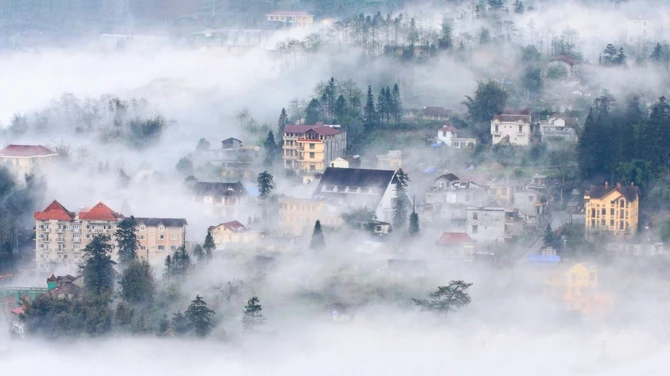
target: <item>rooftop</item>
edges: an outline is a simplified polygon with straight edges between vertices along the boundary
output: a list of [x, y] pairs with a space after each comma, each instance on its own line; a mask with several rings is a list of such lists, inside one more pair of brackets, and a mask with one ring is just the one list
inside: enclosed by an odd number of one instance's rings
[[241, 182], [230, 183], [216, 182], [196, 182], [193, 187], [193, 190], [195, 194], [203, 196], [207, 195], [226, 196], [244, 196], [248, 195], [248, 192]]
[[308, 12], [304, 11], [275, 11], [267, 14], [268, 16], [272, 15], [275, 16], [277, 15], [282, 16], [311, 16], [313, 17], [314, 15]]
[[100, 202], [89, 210], [82, 210], [79, 215], [79, 218], [83, 220], [104, 221], [115, 221], [123, 218], [123, 215], [112, 210], [102, 202]]
[[0, 151], [0, 156], [17, 157], [51, 156], [49, 155], [55, 156], [59, 154], [43, 146], [39, 145], [15, 145], [11, 144], [6, 147]]
[[501, 122], [520, 122], [518, 121], [529, 123], [531, 122], [531, 115], [517, 114], [501, 114], [499, 115], [494, 115], [494, 120], [497, 120]]
[[188, 224], [185, 218], [159, 218], [139, 217], [135, 217], [136, 224], [143, 224], [150, 227], [156, 227], [161, 224], [166, 227], [183, 227]]
[[325, 136], [334, 135], [342, 133], [339, 129], [329, 126], [321, 124], [317, 124], [313, 125], [287, 125], [284, 130], [284, 133], [304, 134], [311, 130], [321, 136]]
[[454, 232], [444, 232], [441, 236], [436, 242], [436, 245], [447, 245], [445, 246], [454, 245], [458, 245], [470, 243], [474, 242], [472, 238], [466, 233], [462, 232], [458, 233]]
[[38, 212], [34, 212], [34, 219], [42, 221], [54, 220], [63, 221], [73, 221], [76, 217], [75, 213], [69, 211], [57, 201], [55, 199], [44, 211]]
[[585, 196], [589, 196], [590, 198], [599, 199], [604, 197], [614, 191], [617, 191], [629, 201], [633, 202], [638, 198], [639, 194], [639, 188], [633, 185], [629, 186], [625, 186], [618, 184], [615, 186], [611, 186], [607, 185], [601, 186], [591, 186], [590, 191], [585, 192]]
[[[322, 195], [325, 187], [330, 186], [345, 187], [368, 188], [376, 188], [381, 196], [392, 181], [395, 171], [391, 170], [355, 169], [350, 168], [335, 168], [327, 167], [315, 191], [315, 195]], [[345, 194], [343, 191], [341, 194]]]
[[208, 230], [211, 231], [217, 227], [223, 227], [233, 232], [243, 232], [247, 230], [247, 228], [241, 223], [239, 221], [235, 220], [236, 221], [231, 221], [219, 224], [220, 225], [208, 227]]

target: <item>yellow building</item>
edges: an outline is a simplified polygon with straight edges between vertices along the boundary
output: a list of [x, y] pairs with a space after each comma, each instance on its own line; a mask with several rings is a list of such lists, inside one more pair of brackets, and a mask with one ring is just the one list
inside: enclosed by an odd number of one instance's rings
[[578, 311], [585, 315], [594, 313], [601, 314], [607, 313], [613, 309], [613, 295], [606, 293], [598, 292], [598, 271], [596, 266], [582, 263], [578, 263], [571, 266], [560, 265], [547, 275], [545, 281], [545, 289], [552, 297], [562, 300], [566, 309]]
[[402, 151], [398, 150], [391, 150], [385, 155], [377, 155], [377, 169], [389, 169], [396, 170], [402, 168]]
[[321, 123], [314, 125], [290, 125], [286, 127], [283, 136], [283, 156], [285, 168], [292, 169], [304, 173], [316, 173], [323, 172], [325, 168], [330, 166], [331, 161], [343, 156], [346, 150], [346, 133], [335, 126], [328, 126]]
[[615, 186], [609, 186], [607, 181], [604, 186], [592, 186], [590, 190], [586, 192], [584, 196], [585, 202], [585, 227], [586, 233], [602, 232], [614, 235], [633, 235], [637, 234], [639, 209], [639, 189], [631, 184], [630, 186], [622, 186], [620, 183]]
[[309, 25], [313, 24], [314, 19], [314, 15], [304, 11], [276, 11], [266, 15], [267, 22], [281, 22], [285, 24], [290, 24], [302, 26]]
[[57, 159], [58, 153], [50, 150], [40, 145], [9, 145], [0, 151], [0, 162], [8, 168], [19, 182], [23, 182], [26, 175], [33, 174], [53, 163]]
[[222, 223], [216, 226], [212, 226], [208, 229], [212, 236], [217, 249], [225, 249], [236, 245], [254, 243], [262, 239], [263, 235], [259, 232], [250, 230], [238, 221], [229, 221], [231, 222]]
[[337, 227], [341, 226], [343, 222], [340, 216], [340, 211], [323, 200], [301, 199], [286, 197], [279, 198], [280, 209], [280, 224], [282, 235], [299, 236], [309, 235], [313, 230], [316, 220], [319, 220], [324, 227]]

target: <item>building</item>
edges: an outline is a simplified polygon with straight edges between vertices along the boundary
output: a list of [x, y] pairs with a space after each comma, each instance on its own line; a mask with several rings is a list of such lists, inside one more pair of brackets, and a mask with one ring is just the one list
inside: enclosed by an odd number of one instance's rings
[[358, 209], [365, 208], [375, 213], [377, 220], [388, 222], [392, 221], [393, 204], [396, 196], [394, 181], [395, 171], [387, 170], [331, 168], [327, 168], [313, 194], [313, 198], [317, 200], [324, 200], [331, 205], [338, 207], [342, 213]]
[[300, 199], [288, 197], [280, 197], [279, 202], [280, 226], [282, 235], [291, 236], [303, 236], [310, 235], [313, 231], [316, 220], [320, 220], [322, 227], [340, 227], [343, 223], [340, 216], [342, 213], [341, 209], [331, 204], [326, 199]]
[[499, 115], [495, 115], [491, 123], [492, 144], [508, 144], [520, 146], [526, 146], [530, 145], [532, 136], [531, 115], [527, 114], [503, 114]]
[[402, 151], [398, 150], [389, 150], [386, 155], [377, 155], [377, 168], [381, 170], [391, 169], [396, 170], [402, 168]]
[[473, 148], [476, 146], [477, 142], [476, 138], [462, 137], [458, 137], [462, 132], [456, 128], [450, 125], [446, 125], [438, 130], [437, 139], [436, 140], [449, 147], [458, 149]]
[[[77, 268], [83, 257], [83, 250], [96, 234], [106, 234], [112, 236], [115, 232], [117, 223], [124, 217], [120, 214], [115, 212], [101, 202], [89, 209], [82, 209], [79, 214], [67, 210], [58, 201], [54, 201], [43, 211], [34, 213], [36, 246], [36, 262], [37, 270], [41, 272], [52, 272], [58, 268], [73, 269]], [[117, 253], [115, 248], [111, 258], [117, 259]]]
[[638, 227], [639, 203], [639, 189], [633, 185], [627, 186], [623, 186], [618, 183], [614, 186], [609, 186], [606, 181], [604, 186], [593, 186], [584, 194], [585, 216], [585, 228], [587, 236], [591, 233], [605, 233], [613, 235], [636, 235]]
[[219, 216], [226, 218], [234, 218], [249, 214], [248, 211], [244, 210], [249, 195], [247, 190], [241, 182], [230, 183], [214, 182], [197, 182], [192, 185], [193, 198], [194, 202], [201, 203], [205, 205], [208, 209], [207, 211], [209, 215]]
[[351, 156], [345, 156], [337, 158], [330, 163], [330, 167], [341, 168], [360, 168], [361, 164], [361, 159], [359, 155], [355, 155]]
[[470, 261], [474, 260], [475, 248], [475, 242], [467, 233], [461, 232], [444, 232], [436, 242], [436, 245], [445, 252], [447, 257]]
[[193, 161], [196, 166], [212, 165], [213, 166], [222, 167], [228, 171], [237, 169], [242, 170], [247, 169], [251, 164], [257, 160], [260, 154], [260, 146], [244, 146], [242, 141], [231, 137], [221, 141], [221, 148], [205, 149], [196, 149], [194, 156]]
[[449, 173], [436, 178], [433, 186], [426, 191], [426, 208], [434, 215], [438, 215], [444, 218], [450, 214], [452, 219], [457, 218], [465, 218], [464, 207], [475, 206], [482, 206], [487, 202], [488, 198], [486, 188], [468, 180], [462, 180], [453, 174]]
[[39, 170], [47, 168], [50, 164], [55, 163], [58, 153], [50, 150], [43, 146], [39, 145], [15, 145], [11, 144], [0, 151], [0, 162], [10, 170], [14, 175], [15, 179], [19, 182], [25, 182], [25, 176], [37, 173]]
[[233, 221], [222, 223], [216, 226], [209, 227], [208, 230], [212, 236], [217, 250], [227, 249], [231, 247], [246, 244], [255, 243], [261, 240], [263, 236], [260, 232], [251, 230], [238, 221]]
[[340, 157], [343, 157], [347, 147], [346, 132], [340, 130], [338, 125], [325, 125], [319, 123], [315, 125], [288, 125], [285, 129], [283, 135], [283, 153], [284, 167], [304, 173], [319, 173], [324, 171], [330, 164], [334, 160]]
[[466, 226], [466, 232], [469, 237], [479, 243], [504, 243], [506, 240], [506, 216], [505, 209], [501, 207], [468, 207], [466, 210], [467, 219]]
[[276, 11], [266, 15], [267, 21], [273, 23], [278, 23], [280, 22], [286, 25], [292, 25], [303, 26], [312, 25], [314, 21], [314, 15], [304, 11]]
[[424, 107], [421, 112], [421, 117], [423, 120], [440, 121], [449, 120], [453, 112], [442, 107]]
[[613, 310], [613, 296], [609, 294], [598, 292], [598, 270], [596, 266], [583, 263], [578, 263], [571, 266], [563, 264], [558, 265], [546, 276], [545, 283], [546, 292], [555, 299], [562, 301], [565, 309], [579, 312], [584, 315], [593, 314], [603, 314]]
[[164, 260], [166, 256], [171, 254], [186, 242], [186, 227], [188, 224], [185, 218], [157, 218], [135, 217], [140, 248], [138, 251], [138, 256], [151, 262]]
[[575, 143], [578, 141], [576, 129], [568, 124], [565, 119], [560, 117], [549, 117], [548, 119], [539, 121], [539, 125], [542, 142], [550, 144], [558, 141], [562, 141], [568, 143]]
[[660, 242], [629, 243], [627, 242], [609, 242], [605, 244], [605, 250], [610, 254], [614, 256], [627, 257], [651, 257], [665, 255], [664, 243]]
[[649, 19], [642, 17], [629, 17], [626, 21], [626, 39], [628, 43], [633, 44], [646, 42], [655, 36], [655, 25], [653, 21]]

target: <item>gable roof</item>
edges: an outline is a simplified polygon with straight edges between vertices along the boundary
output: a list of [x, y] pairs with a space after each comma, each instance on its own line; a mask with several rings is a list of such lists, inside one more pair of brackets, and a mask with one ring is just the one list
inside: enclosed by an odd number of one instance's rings
[[123, 218], [123, 215], [114, 211], [104, 204], [104, 203], [100, 202], [89, 210], [82, 210], [79, 215], [79, 218], [83, 220], [108, 221], [115, 221]]
[[11, 144], [6, 147], [0, 151], [0, 156], [23, 157], [55, 155], [59, 154], [43, 146], [39, 145], [17, 145]]
[[219, 227], [223, 227], [233, 232], [243, 232], [247, 230], [247, 229], [243, 224], [236, 220], [227, 222], [218, 225], [209, 227], [208, 230], [211, 231], [216, 228]]
[[238, 139], [232, 137], [228, 137], [230, 138], [227, 138], [221, 141], [223, 143], [229, 141], [236, 141], [242, 143], [242, 141]]
[[[358, 169], [350, 168], [336, 168], [328, 167], [324, 172], [315, 191], [315, 195], [322, 195], [329, 190], [323, 191], [325, 187], [335, 186], [343, 188], [347, 187], [364, 188], [375, 188], [381, 196], [384, 193], [394, 177], [395, 171], [391, 170]], [[338, 194], [330, 189], [331, 193]], [[343, 191], [339, 194], [346, 194]]]
[[603, 198], [611, 193], [611, 192], [616, 191], [620, 193], [627, 200], [631, 202], [635, 201], [639, 195], [639, 188], [635, 186], [627, 186], [617, 185], [615, 186], [592, 186], [585, 194], [592, 198], [599, 199]]
[[322, 136], [326, 136], [340, 134], [341, 131], [333, 127], [320, 124], [314, 125], [287, 125], [284, 130], [284, 133], [290, 133], [303, 134], [309, 131], [313, 131], [318, 134]]
[[134, 218], [138, 225], [143, 224], [150, 227], [155, 227], [162, 224], [166, 227], [182, 227], [188, 224], [185, 218], [161, 218], [139, 217]]
[[452, 133], [457, 133], [460, 131], [452, 125], [444, 125], [441, 129], [440, 127], [440, 131], [448, 131]]
[[520, 121], [530, 123], [531, 121], [531, 115], [517, 114], [501, 114], [499, 115], [494, 115], [494, 120], [497, 120], [501, 122], [516, 122]]
[[193, 190], [196, 195], [200, 195], [202, 196], [206, 195], [221, 196], [244, 196], [248, 195], [248, 192], [242, 183], [238, 181], [234, 183], [210, 182], [196, 182], [193, 186]]
[[436, 181], [439, 180], [444, 179], [450, 182], [459, 180], [459, 177], [455, 175], [452, 173], [447, 173], [440, 176], [435, 179]]
[[444, 232], [441, 236], [436, 242], [436, 245], [446, 245], [444, 246], [458, 245], [470, 243], [474, 243], [473, 239], [466, 233], [462, 232], [458, 233], [452, 232]]
[[34, 212], [34, 219], [36, 220], [45, 221], [50, 220], [69, 221], [76, 219], [75, 213], [69, 211], [57, 201], [55, 199], [44, 211], [38, 212]]

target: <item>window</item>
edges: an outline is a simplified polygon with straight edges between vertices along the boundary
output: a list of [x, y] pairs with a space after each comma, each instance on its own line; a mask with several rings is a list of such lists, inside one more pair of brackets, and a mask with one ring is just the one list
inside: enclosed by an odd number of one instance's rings
[[499, 126], [497, 125], [495, 125], [495, 132], [499, 132]]
[[80, 240], [80, 234], [73, 234], [73, 239], [76, 240]]
[[473, 234], [477, 234], [478, 232], [478, 225], [472, 225], [472, 232]]
[[518, 127], [518, 132], [521, 133], [522, 133], [523, 129], [523, 127], [524, 126], [520, 125]]
[[162, 240], [166, 237], [162, 234], [160, 234], [159, 237], [160, 240]]
[[74, 226], [73, 224], [73, 230], [78, 231], [79, 231], [81, 226], [79, 224], [75, 224]]
[[157, 248], [159, 251], [162, 251], [166, 248], [162, 245], [158, 245]]
[[314, 152], [310, 152], [309, 155], [309, 157], [313, 159], [314, 157], [315, 159], [315, 154]]
[[309, 149], [315, 149], [315, 145], [314, 143], [310, 143], [309, 145]]
[[171, 236], [171, 240], [177, 240], [177, 235], [173, 234]]
[[73, 244], [73, 249], [76, 251], [80, 249], [80, 245], [79, 244], [75, 244], [74, 246]]
[[478, 213], [474, 212], [476, 213], [473, 213], [473, 215], [472, 219], [474, 220], [478, 220]]
[[140, 237], [140, 240], [144, 240], [145, 239], [145, 235], [140, 235], [139, 239]]
[[606, 214], [606, 208], [602, 208], [601, 211], [601, 215], [605, 216]]
[[146, 230], [146, 226], [145, 225], [141, 225], [140, 227], [140, 231], [145, 231]]
[[163, 227], [162, 225], [158, 227], [158, 230], [162, 232], [163, 230], [164, 232], [165, 227], [164, 229], [164, 225]]
[[92, 238], [91, 237], [91, 235], [90, 234], [86, 234], [85, 238], [88, 239]]
[[615, 211], [614, 208], [611, 208], [610, 211], [610, 215], [613, 216], [615, 215]]

